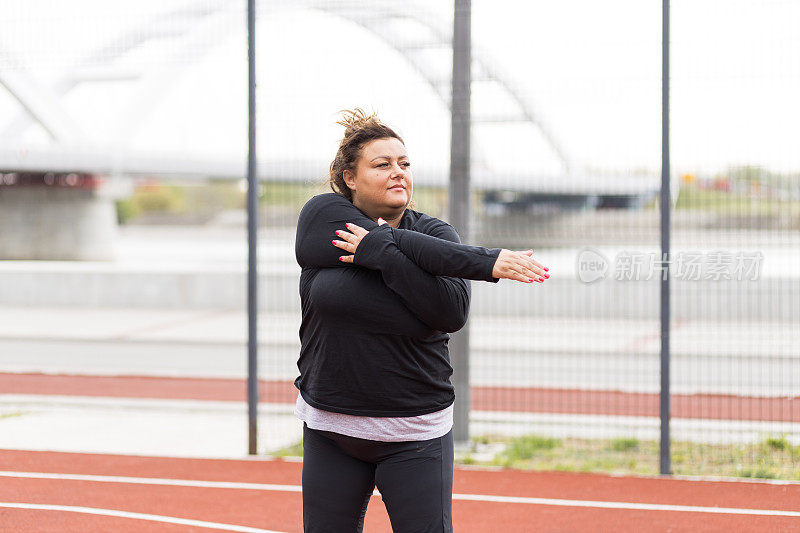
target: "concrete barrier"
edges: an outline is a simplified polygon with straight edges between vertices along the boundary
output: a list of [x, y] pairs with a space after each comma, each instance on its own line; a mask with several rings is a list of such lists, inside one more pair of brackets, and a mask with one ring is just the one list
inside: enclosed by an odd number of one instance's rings
[[116, 211], [112, 200], [93, 188], [63, 187], [36, 185], [24, 186], [0, 186], [0, 259], [31, 260], [81, 260], [104, 261], [114, 259], [117, 234]]

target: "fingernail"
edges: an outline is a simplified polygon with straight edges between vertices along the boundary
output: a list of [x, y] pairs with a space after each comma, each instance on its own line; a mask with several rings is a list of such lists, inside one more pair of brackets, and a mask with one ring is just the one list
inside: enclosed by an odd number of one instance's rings
[[336, 242], [338, 241], [334, 240], [332, 242], [333, 245], [336, 245]]
[[545, 278], [549, 278], [550, 276], [549, 274], [545, 274], [544, 276]]
[[541, 282], [545, 281], [543, 280], [545, 279], [540, 277], [539, 280]]
[[528, 282], [532, 282], [535, 280], [531, 278], [530, 279], [529, 277]]
[[340, 256], [338, 259], [341, 261], [343, 261], [343, 256]]
[[336, 233], [335, 234], [338, 236], [340, 235], [340, 231], [338, 230], [334, 232]]
[[545, 267], [544, 270], [546, 271], [550, 271], [548, 270], [550, 269]]
[[348, 229], [350, 224], [349, 223], [345, 223], [345, 225]]

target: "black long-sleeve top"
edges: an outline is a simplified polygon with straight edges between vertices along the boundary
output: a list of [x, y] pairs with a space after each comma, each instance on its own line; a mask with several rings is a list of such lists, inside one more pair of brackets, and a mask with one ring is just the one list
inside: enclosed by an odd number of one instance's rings
[[[296, 257], [301, 269], [299, 288], [302, 312], [300, 332], [301, 348], [298, 364], [300, 375], [294, 382], [306, 402], [319, 409], [358, 416], [415, 416], [438, 411], [452, 404], [455, 397], [449, 378], [452, 374], [448, 350], [449, 332], [456, 332], [466, 323], [470, 302], [470, 279], [497, 282], [491, 272], [500, 250], [461, 244], [455, 229], [440, 219], [406, 208], [398, 228], [378, 224], [341, 195], [327, 193], [315, 196], [306, 203], [299, 216], [295, 246]], [[347, 221], [369, 230], [357, 246], [353, 264], [338, 261], [346, 252], [332, 244], [337, 229], [345, 230]]]

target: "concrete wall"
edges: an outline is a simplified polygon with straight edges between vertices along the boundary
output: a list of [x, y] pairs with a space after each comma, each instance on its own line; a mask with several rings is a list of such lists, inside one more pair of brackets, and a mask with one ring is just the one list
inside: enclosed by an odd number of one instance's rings
[[0, 259], [33, 260], [110, 260], [114, 258], [114, 249], [117, 231], [116, 213], [112, 200], [91, 189], [26, 186], [0, 187]]

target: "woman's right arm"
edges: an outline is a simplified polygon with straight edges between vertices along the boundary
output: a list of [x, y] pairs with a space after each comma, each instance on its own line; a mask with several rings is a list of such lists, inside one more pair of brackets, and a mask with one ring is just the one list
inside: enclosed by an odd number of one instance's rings
[[325, 268], [330, 267], [342, 267], [342, 262], [338, 259], [341, 254], [341, 250], [332, 245], [332, 240], [336, 238], [335, 231], [345, 229], [344, 224], [351, 220], [360, 226], [371, 229], [379, 225], [346, 199], [335, 193], [328, 193], [314, 196], [306, 202], [299, 215], [295, 243], [296, 260], [301, 267]]

